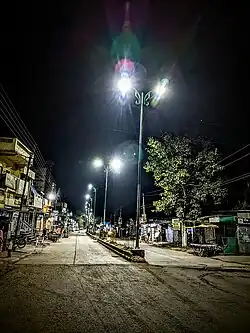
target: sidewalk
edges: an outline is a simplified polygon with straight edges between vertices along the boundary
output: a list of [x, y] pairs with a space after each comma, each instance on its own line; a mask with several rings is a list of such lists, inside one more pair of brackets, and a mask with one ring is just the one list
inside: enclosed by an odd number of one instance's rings
[[[182, 251], [178, 251], [172, 250], [168, 248], [156, 247], [152, 245], [145, 243], [140, 243], [140, 248], [145, 250], [145, 257], [147, 262], [151, 265], [166, 266], [170, 267], [189, 268], [202, 269], [225, 270], [241, 270], [250, 271], [250, 257], [242, 256], [234, 256], [202, 257], [196, 256]], [[128, 246], [133, 246], [133, 241], [123, 240], [117, 239], [117, 242], [121, 244], [125, 244]]]
[[[0, 259], [0, 265], [5, 263], [10, 264], [14, 264], [22, 259], [35, 253], [35, 248], [34, 244], [32, 245], [28, 244], [22, 249], [17, 249], [16, 251], [12, 252], [11, 253], [11, 257], [7, 257], [7, 251], [1, 254]], [[43, 245], [48, 246], [52, 243], [49, 241], [45, 241]]]

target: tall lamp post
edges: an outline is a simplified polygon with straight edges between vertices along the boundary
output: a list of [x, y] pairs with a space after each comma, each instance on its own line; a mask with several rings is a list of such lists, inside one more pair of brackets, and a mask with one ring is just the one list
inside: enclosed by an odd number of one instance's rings
[[105, 178], [105, 187], [104, 200], [103, 219], [103, 224], [105, 224], [106, 216], [107, 201], [108, 185], [108, 180], [109, 172], [111, 171], [115, 172], [119, 172], [122, 166], [122, 162], [121, 159], [117, 158], [115, 158], [111, 159], [107, 165], [104, 165], [104, 163], [102, 159], [96, 158], [93, 162], [94, 167], [97, 168], [104, 166]]
[[96, 198], [97, 192], [96, 187], [95, 187], [91, 184], [88, 185], [88, 190], [93, 190], [94, 194], [94, 199], [93, 210], [94, 222], [96, 218]]
[[141, 188], [141, 175], [142, 153], [142, 145], [143, 125], [144, 107], [149, 107], [152, 97], [155, 101], [159, 101], [162, 96], [164, 95], [168, 88], [169, 80], [164, 78], [160, 83], [155, 90], [151, 90], [145, 93], [143, 91], [139, 92], [136, 88], [133, 87], [131, 78], [125, 74], [124, 74], [118, 82], [118, 88], [122, 95], [122, 98], [126, 98], [126, 96], [130, 91], [134, 91], [135, 103], [136, 105], [140, 106], [140, 111], [139, 134], [138, 150], [137, 171], [137, 190], [136, 199], [137, 203], [136, 214], [136, 245], [135, 247], [139, 249], [139, 236], [140, 214], [140, 210]]
[[[85, 195], [86, 202], [85, 207], [87, 206], [87, 213], [88, 217], [87, 220], [87, 231], [89, 231], [90, 218], [92, 207], [92, 197], [88, 194]], [[89, 203], [89, 199], [90, 201], [90, 206]]]

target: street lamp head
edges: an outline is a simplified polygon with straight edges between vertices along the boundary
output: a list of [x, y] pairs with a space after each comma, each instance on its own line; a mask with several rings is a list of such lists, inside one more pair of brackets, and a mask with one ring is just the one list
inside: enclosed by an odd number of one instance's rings
[[161, 98], [168, 90], [169, 81], [168, 79], [164, 79], [156, 86], [155, 90], [154, 90], [157, 97], [157, 98]]
[[121, 159], [117, 158], [113, 158], [110, 162], [110, 166], [112, 170], [112, 171], [119, 172], [122, 166], [122, 162]]
[[93, 161], [93, 165], [95, 168], [99, 168], [103, 166], [103, 160], [99, 158], [97, 158]]
[[119, 90], [122, 94], [123, 95], [124, 95], [129, 92], [132, 88], [132, 83], [130, 78], [125, 76], [121, 78], [118, 82], [117, 86]]
[[90, 195], [88, 194], [85, 195], [86, 200], [89, 200], [90, 199]]
[[93, 187], [93, 185], [91, 184], [90, 185], [89, 183], [88, 188], [90, 191]]

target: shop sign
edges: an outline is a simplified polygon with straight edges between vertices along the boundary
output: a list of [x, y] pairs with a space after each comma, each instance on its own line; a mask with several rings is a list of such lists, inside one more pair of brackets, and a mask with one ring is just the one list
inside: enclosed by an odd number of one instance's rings
[[16, 177], [10, 174], [6, 174], [5, 183], [6, 186], [14, 190], [16, 189]]
[[219, 223], [220, 222], [220, 218], [217, 216], [213, 217], [210, 217], [209, 219], [209, 223]]
[[250, 224], [250, 218], [239, 218], [238, 221], [239, 224]]
[[172, 229], [175, 230], [180, 230], [181, 228], [181, 224], [179, 219], [172, 219]]
[[43, 199], [42, 198], [38, 196], [34, 196], [34, 204], [33, 202], [34, 207], [42, 209], [43, 205], [42, 202], [43, 204]]

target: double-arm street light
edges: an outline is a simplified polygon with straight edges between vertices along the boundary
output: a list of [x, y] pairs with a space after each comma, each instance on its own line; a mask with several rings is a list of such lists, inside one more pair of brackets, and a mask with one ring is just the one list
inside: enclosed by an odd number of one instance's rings
[[118, 82], [117, 86], [124, 99], [127, 94], [132, 91], [134, 92], [135, 102], [136, 105], [140, 106], [140, 112], [139, 135], [138, 150], [137, 173], [137, 197], [136, 220], [136, 248], [139, 248], [139, 236], [140, 214], [140, 210], [141, 188], [141, 174], [142, 152], [142, 145], [143, 123], [144, 107], [148, 107], [152, 99], [159, 101], [163, 95], [167, 92], [169, 83], [169, 79], [163, 79], [156, 88], [145, 93], [143, 91], [139, 92], [134, 86], [133, 88], [132, 79], [125, 74], [121, 78]]
[[112, 159], [111, 159], [107, 165], [104, 165], [103, 159], [97, 158], [93, 161], [93, 166], [96, 168], [104, 167], [105, 177], [105, 186], [104, 201], [103, 220], [103, 224], [105, 224], [106, 216], [107, 200], [108, 184], [108, 180], [109, 172], [111, 171], [120, 173], [119, 172], [122, 166], [122, 160], [116, 157]]

